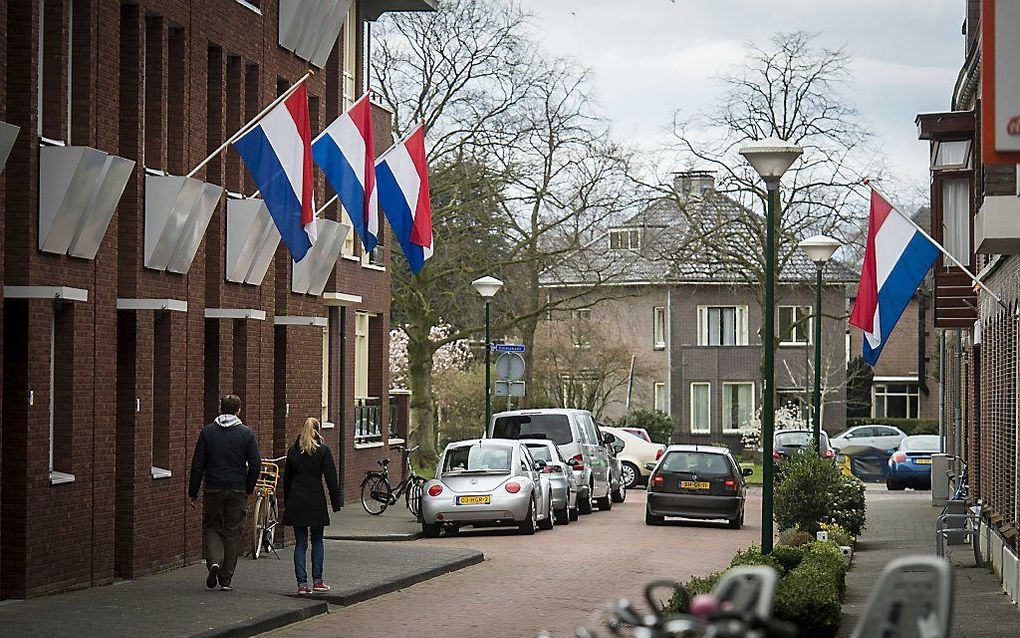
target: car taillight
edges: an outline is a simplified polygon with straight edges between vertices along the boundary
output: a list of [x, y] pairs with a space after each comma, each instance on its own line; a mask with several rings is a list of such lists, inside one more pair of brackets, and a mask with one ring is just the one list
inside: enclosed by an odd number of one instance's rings
[[652, 480], [653, 485], [658, 486], [660, 486], [664, 484], [664, 477], [661, 475], [655, 475]]
[[823, 454], [823, 458], [828, 459], [832, 459], [835, 455], [834, 451], [831, 449], [826, 449]]
[[781, 460], [781, 456], [778, 451], [774, 450], [772, 454], [773, 459], [776, 460]]
[[655, 458], [657, 462], [662, 456], [664, 452], [665, 451], [661, 448], [657, 450]]
[[521, 485], [516, 482], [510, 482], [505, 485], [505, 490], [509, 493], [514, 494], [518, 493], [521, 489]]
[[732, 479], [726, 479], [724, 482], [724, 487], [725, 489], [734, 490], [736, 487], [736, 480]]
[[557, 465], [548, 465], [543, 468], [542, 473], [562, 473], [561, 467]]
[[893, 454], [891, 458], [893, 462], [899, 463], [906, 462], [907, 458], [904, 452], [900, 451]]
[[570, 459], [570, 464], [575, 471], [584, 471], [583, 454], [577, 454]]
[[438, 496], [443, 492], [443, 488], [440, 484], [434, 484], [428, 488], [428, 495], [432, 497]]

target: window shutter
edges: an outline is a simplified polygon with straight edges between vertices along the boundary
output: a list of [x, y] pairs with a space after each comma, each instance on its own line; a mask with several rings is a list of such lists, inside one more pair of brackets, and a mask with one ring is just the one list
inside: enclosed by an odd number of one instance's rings
[[708, 345], [708, 309], [704, 306], [698, 306], [698, 345], [703, 346]]
[[736, 309], [736, 320], [737, 336], [736, 345], [748, 345], [748, 331], [747, 310], [747, 306], [738, 306]]

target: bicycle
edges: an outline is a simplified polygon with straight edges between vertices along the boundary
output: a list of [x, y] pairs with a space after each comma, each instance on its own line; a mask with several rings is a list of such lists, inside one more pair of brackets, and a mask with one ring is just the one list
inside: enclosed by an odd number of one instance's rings
[[419, 446], [409, 449], [404, 446], [393, 446], [393, 449], [398, 449], [402, 452], [403, 476], [396, 486], [391, 486], [388, 474], [389, 458], [378, 459], [377, 464], [382, 467], [381, 471], [368, 471], [361, 485], [361, 502], [366, 512], [371, 515], [380, 515], [391, 505], [395, 504], [403, 494], [407, 508], [417, 519], [420, 511], [420, 501], [423, 487], [427, 480], [416, 473], [410, 462], [410, 454], [418, 450]]
[[275, 458], [264, 458], [261, 463], [260, 474], [254, 490], [255, 502], [252, 512], [252, 548], [250, 554], [254, 560], [259, 559], [263, 553], [270, 551], [280, 559], [274, 544], [275, 532], [276, 527], [279, 523], [278, 503], [276, 493], [280, 475], [279, 463], [285, 461], [286, 456]]

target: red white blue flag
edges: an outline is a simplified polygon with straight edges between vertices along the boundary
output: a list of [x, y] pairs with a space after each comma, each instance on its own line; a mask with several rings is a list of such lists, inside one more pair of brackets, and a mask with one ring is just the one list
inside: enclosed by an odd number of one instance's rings
[[376, 171], [379, 201], [408, 262], [411, 272], [415, 274], [421, 271], [425, 262], [433, 253], [433, 239], [424, 124], [419, 124], [410, 134], [380, 157], [376, 164]]
[[875, 365], [899, 318], [938, 255], [941, 249], [876, 191], [872, 188], [868, 237], [858, 293], [849, 324], [864, 330], [863, 357], [870, 365]]
[[303, 84], [273, 109], [256, 125], [235, 142], [235, 146], [251, 174], [286, 246], [296, 262], [304, 258], [315, 239], [315, 213], [313, 197], [313, 168], [310, 145], [311, 139], [310, 123], [305, 86]]
[[367, 93], [324, 130], [312, 144], [312, 156], [323, 171], [349, 215], [353, 227], [361, 239], [366, 251], [371, 252], [378, 244], [379, 226], [379, 216], [375, 169], [375, 157], [371, 116], [371, 105]]

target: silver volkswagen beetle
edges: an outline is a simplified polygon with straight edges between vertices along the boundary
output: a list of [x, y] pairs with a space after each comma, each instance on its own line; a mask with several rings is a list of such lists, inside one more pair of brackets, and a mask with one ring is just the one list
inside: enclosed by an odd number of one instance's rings
[[539, 439], [521, 439], [535, 460], [545, 462], [545, 466], [542, 471], [543, 484], [547, 482], [551, 491], [552, 507], [556, 524], [569, 524], [569, 522], [578, 520], [577, 501], [577, 485], [573, 470], [561, 456], [555, 443], [549, 440]]
[[421, 503], [422, 531], [426, 537], [437, 537], [444, 528], [449, 533], [456, 533], [463, 526], [487, 527], [496, 526], [517, 526], [522, 533], [533, 534], [538, 528], [549, 529], [553, 526], [551, 490], [543, 489], [540, 473], [545, 466], [545, 461], [536, 461], [521, 441], [502, 439], [472, 439], [448, 444], [440, 459], [435, 478], [425, 483]]

